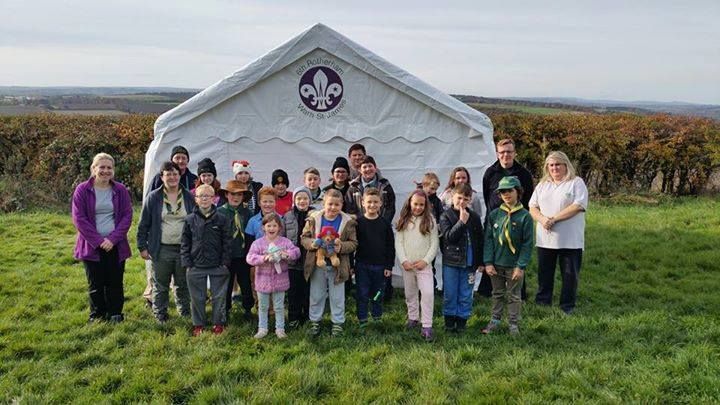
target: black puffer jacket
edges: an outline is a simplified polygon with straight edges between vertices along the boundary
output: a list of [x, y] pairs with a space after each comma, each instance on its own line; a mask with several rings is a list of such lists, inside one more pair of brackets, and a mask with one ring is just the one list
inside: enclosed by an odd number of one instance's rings
[[199, 209], [196, 205], [195, 211], [185, 218], [185, 223], [183, 229], [180, 253], [181, 257], [181, 265], [186, 268], [210, 268], [230, 265], [232, 254], [232, 225], [229, 219], [221, 213], [217, 212], [216, 208], [212, 205], [210, 215], [206, 217], [200, 213]]
[[473, 257], [473, 268], [476, 269], [483, 263], [483, 243], [484, 239], [482, 225], [482, 221], [478, 214], [469, 209], [470, 217], [466, 225], [459, 220], [459, 212], [450, 207], [441, 214], [439, 227], [441, 242], [443, 264], [455, 267], [466, 267], [467, 259], [467, 242], [468, 230], [470, 235]]

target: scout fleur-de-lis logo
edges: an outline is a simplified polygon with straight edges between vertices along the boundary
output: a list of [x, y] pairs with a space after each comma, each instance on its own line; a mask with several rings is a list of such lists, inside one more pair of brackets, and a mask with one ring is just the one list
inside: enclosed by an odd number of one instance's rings
[[340, 76], [333, 70], [327, 67], [322, 66], [309, 69], [301, 78], [299, 88], [300, 96], [305, 106], [314, 111], [319, 112], [331, 111], [339, 104], [343, 94], [343, 85]]

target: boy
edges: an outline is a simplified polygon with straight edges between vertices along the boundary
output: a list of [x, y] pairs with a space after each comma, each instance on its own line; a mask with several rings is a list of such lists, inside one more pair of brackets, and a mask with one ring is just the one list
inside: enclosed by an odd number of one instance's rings
[[[325, 307], [325, 302], [329, 295], [330, 301], [331, 319], [333, 324], [332, 331], [333, 336], [342, 335], [345, 318], [345, 291], [344, 282], [349, 278], [350, 256], [357, 248], [356, 228], [357, 222], [349, 215], [341, 211], [343, 204], [343, 196], [338, 190], [330, 189], [325, 193], [323, 210], [314, 212], [309, 215], [302, 233], [301, 244], [307, 251], [304, 268], [305, 279], [310, 281], [310, 294], [309, 317], [311, 324], [309, 332], [311, 336], [317, 336], [320, 332], [320, 323]], [[335, 241], [335, 250], [339, 257], [340, 263], [338, 267], [333, 267], [327, 259], [326, 266], [316, 267], [316, 256], [319, 245], [316, 241], [316, 237], [324, 226], [331, 226], [339, 236]]]
[[383, 217], [391, 224], [395, 213], [395, 196], [394, 191], [389, 181], [383, 177], [379, 175], [375, 161], [372, 156], [366, 156], [363, 161], [360, 167], [360, 175], [348, 183], [350, 186], [347, 192], [348, 207], [345, 210], [350, 214], [362, 216], [362, 199], [363, 193], [366, 188], [373, 187], [378, 189], [381, 195], [382, 203], [382, 207], [379, 215]]
[[362, 205], [365, 214], [357, 219], [357, 231], [358, 245], [355, 257], [355, 274], [357, 285], [357, 315], [361, 329], [367, 325], [368, 317], [368, 302], [372, 301], [372, 316], [374, 320], [379, 321], [382, 315], [382, 300], [387, 278], [391, 277], [395, 259], [394, 236], [391, 224], [384, 218], [379, 215], [382, 205], [379, 190], [371, 187], [364, 190]]
[[252, 193], [246, 185], [237, 180], [231, 180], [226, 183], [224, 190], [227, 202], [219, 208], [218, 212], [230, 219], [232, 236], [232, 257], [229, 269], [230, 278], [226, 300], [226, 311], [229, 317], [232, 304], [232, 290], [236, 278], [240, 289], [245, 320], [251, 319], [251, 310], [254, 304], [250, 278], [250, 268], [246, 261], [246, 256], [249, 246], [245, 240], [245, 227], [251, 214], [250, 210], [246, 206], [246, 202], [252, 198]]
[[260, 209], [260, 212], [250, 218], [245, 229], [246, 239], [246, 246], [251, 245], [254, 240], [263, 236], [262, 220], [263, 216], [272, 213], [276, 213], [276, 199], [277, 193], [275, 189], [271, 187], [265, 186], [258, 191], [258, 197]]
[[293, 197], [292, 192], [288, 192], [289, 182], [287, 173], [281, 169], [276, 169], [272, 174], [271, 183], [276, 192], [276, 203], [275, 210], [278, 215], [282, 217], [285, 213], [291, 209], [293, 204]]
[[209, 277], [212, 300], [212, 320], [214, 325], [212, 332], [217, 335], [223, 333], [226, 322], [226, 294], [228, 289], [229, 277], [228, 268], [231, 264], [232, 242], [232, 235], [230, 222], [222, 213], [218, 213], [213, 203], [214, 196], [214, 190], [212, 186], [204, 184], [196, 188], [195, 193], [196, 206], [192, 213], [185, 218], [181, 243], [181, 265], [187, 269], [187, 282], [191, 300], [191, 310], [193, 326], [193, 336], [198, 336], [202, 333], [206, 320], [205, 305], [207, 297], [207, 280]]
[[[443, 206], [441, 201], [437, 195], [437, 191], [440, 185], [440, 181], [437, 175], [431, 171], [424, 174], [424, 176], [421, 185], [423, 191], [427, 194], [431, 207], [431, 211], [437, 224], [439, 224], [441, 215], [443, 211]], [[433, 259], [432, 266], [434, 291], [436, 295], [440, 295], [440, 292], [437, 288], [437, 281], [436, 274], [435, 259]]]
[[320, 200], [320, 198], [322, 191], [320, 188], [320, 184], [321, 180], [319, 170], [313, 167], [309, 167], [304, 172], [304, 183], [305, 187], [310, 193], [310, 205], [315, 209], [320, 209], [322, 206]]

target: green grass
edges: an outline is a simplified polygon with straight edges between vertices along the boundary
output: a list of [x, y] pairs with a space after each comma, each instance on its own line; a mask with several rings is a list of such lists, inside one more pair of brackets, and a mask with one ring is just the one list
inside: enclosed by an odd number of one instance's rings
[[545, 115], [568, 114], [577, 113], [579, 112], [567, 109], [544, 107], [537, 107], [520, 105], [489, 103], [469, 103], [470, 106], [480, 111], [487, 110], [505, 110], [508, 112], [519, 112], [537, 115]]
[[[117, 326], [107, 324], [87, 325], [86, 283], [82, 267], [71, 258], [75, 232], [67, 214], [35, 213], [0, 215], [0, 365], [0, 403], [137, 402], [370, 402], [472, 403], [479, 402], [716, 402], [720, 400], [720, 272], [720, 202], [708, 199], [687, 199], [651, 205], [592, 204], [588, 215], [587, 240], [576, 314], [566, 318], [558, 309], [524, 305], [520, 338], [509, 337], [505, 326], [498, 335], [482, 336], [478, 330], [489, 318], [489, 300], [476, 298], [468, 332], [461, 336], [443, 334], [439, 301], [435, 312], [437, 340], [429, 345], [403, 329], [406, 308], [400, 299], [391, 304], [382, 325], [372, 325], [366, 335], [360, 335], [354, 316], [354, 301], [349, 298], [346, 336], [337, 340], [328, 336], [329, 324], [315, 341], [296, 331], [284, 342], [271, 336], [260, 342], [252, 340], [254, 325], [243, 324], [235, 314], [225, 335], [190, 338], [189, 323], [174, 316], [166, 326], [157, 325], [139, 297], [144, 287], [144, 268], [137, 256], [127, 263], [125, 287], [127, 321]], [[528, 273], [529, 293], [537, 290], [534, 264]]]

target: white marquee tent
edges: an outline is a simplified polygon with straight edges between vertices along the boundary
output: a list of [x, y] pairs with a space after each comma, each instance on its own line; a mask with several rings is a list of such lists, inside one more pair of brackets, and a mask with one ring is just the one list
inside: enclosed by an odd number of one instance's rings
[[488, 117], [433, 87], [324, 25], [317, 24], [159, 117], [155, 124], [155, 136], [145, 156], [145, 189], [162, 162], [168, 158], [173, 145], [183, 145], [190, 151], [192, 172], [202, 158], [209, 157], [216, 163], [219, 180], [223, 183], [232, 177], [231, 160], [248, 159], [253, 167], [253, 178], [268, 185], [273, 169], [284, 168], [290, 175], [290, 189], [302, 185], [302, 171], [309, 166], [317, 167], [323, 176], [323, 187], [327, 182], [335, 156], [347, 156], [347, 148], [356, 141], [364, 144], [396, 191], [398, 213], [405, 196], [414, 188], [413, 180], [420, 180], [426, 171], [435, 171], [443, 184], [453, 167], [461, 165], [469, 169], [476, 190], [480, 192], [481, 176], [485, 168], [494, 161], [493, 128]]

